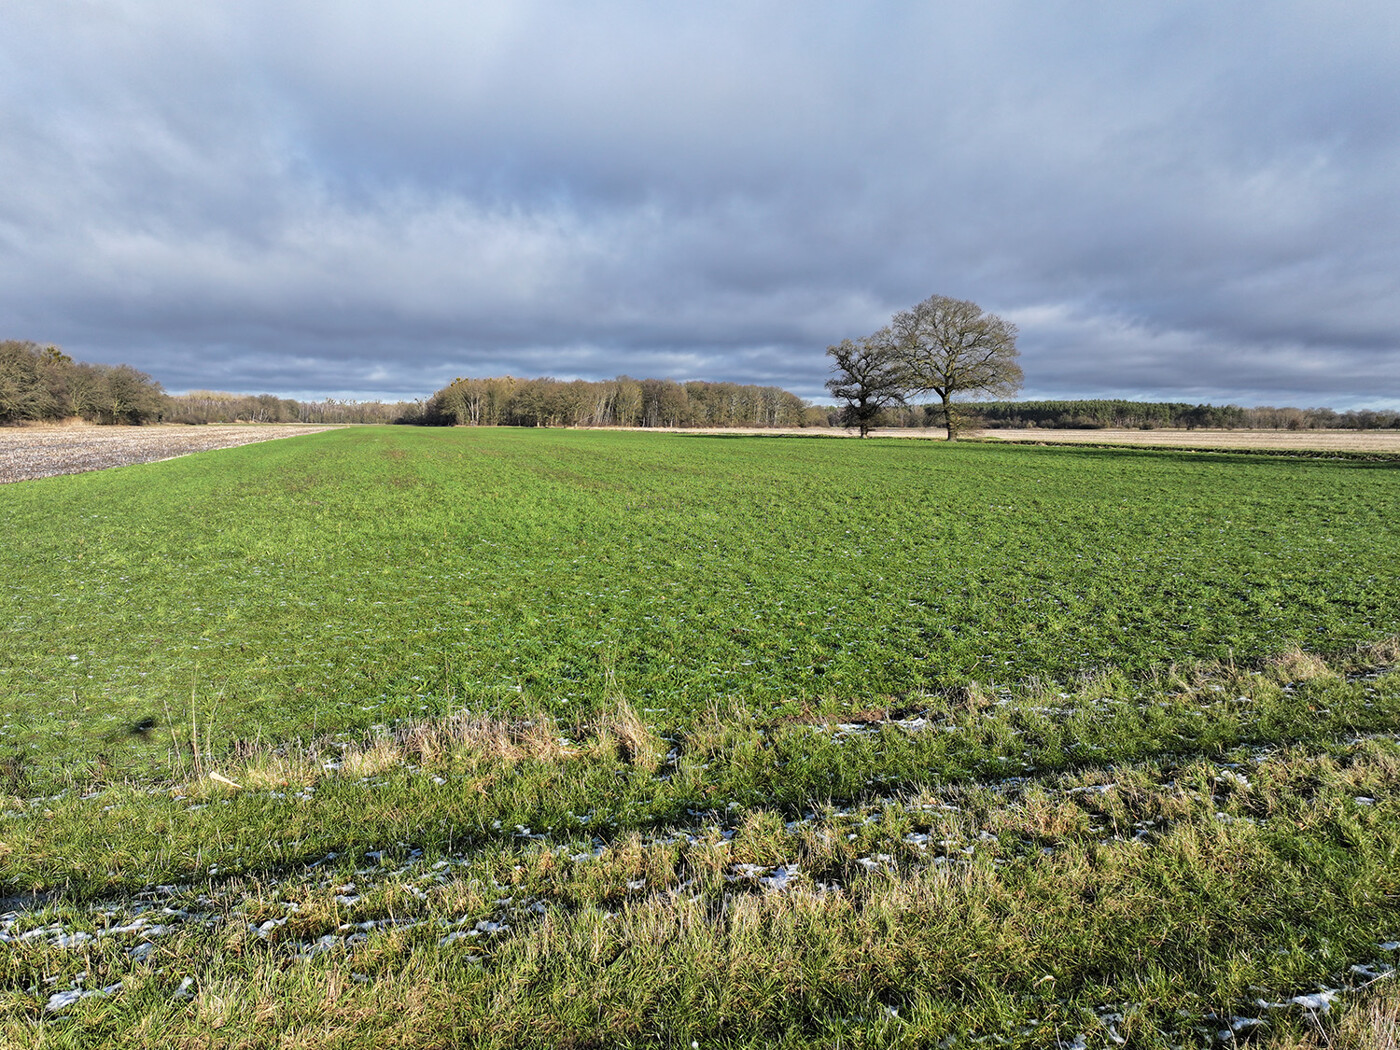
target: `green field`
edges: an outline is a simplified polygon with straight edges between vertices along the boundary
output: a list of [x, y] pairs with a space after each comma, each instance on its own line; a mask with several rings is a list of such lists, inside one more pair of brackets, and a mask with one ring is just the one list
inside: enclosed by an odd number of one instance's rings
[[563, 431], [376, 429], [342, 431], [0, 489], [0, 938], [0, 1045], [380, 1046], [851, 1045], [1210, 1045], [1222, 1036], [1287, 1047], [1375, 1032], [1397, 1011], [1384, 974], [1400, 953], [1400, 674], [1400, 463], [1235, 454]]

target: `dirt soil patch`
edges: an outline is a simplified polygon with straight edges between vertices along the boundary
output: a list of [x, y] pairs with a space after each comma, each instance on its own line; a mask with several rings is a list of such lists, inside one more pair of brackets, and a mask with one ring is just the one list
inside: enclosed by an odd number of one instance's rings
[[0, 484], [163, 460], [210, 450], [336, 429], [330, 425], [266, 424], [184, 426], [178, 425], [110, 426], [69, 424], [0, 428]]

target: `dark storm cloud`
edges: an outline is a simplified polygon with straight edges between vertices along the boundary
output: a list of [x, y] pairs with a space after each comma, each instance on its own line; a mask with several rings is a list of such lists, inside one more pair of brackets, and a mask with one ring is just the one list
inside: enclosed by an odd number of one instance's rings
[[1019, 323], [1028, 394], [1346, 405], [1400, 403], [1400, 217], [1393, 203], [1400, 19], [1392, 5], [1012, 3], [942, 8], [909, 4], [484, 4], [256, 3], [109, 2], [24, 4], [0, 39], [0, 151], [8, 174], [0, 212], [0, 336], [56, 341], [83, 359], [133, 362], [173, 388], [212, 387], [302, 395], [417, 396], [463, 374], [645, 375], [769, 382], [820, 397], [828, 343], [865, 333], [931, 292], [974, 299]]

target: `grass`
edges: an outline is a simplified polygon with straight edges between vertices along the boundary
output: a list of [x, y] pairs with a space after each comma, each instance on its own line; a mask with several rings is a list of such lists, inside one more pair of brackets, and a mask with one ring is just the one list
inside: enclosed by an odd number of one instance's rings
[[0, 602], [0, 895], [0, 1043], [31, 1046], [862, 1045], [1192, 1045], [1383, 1046], [1400, 1008], [1390, 972], [1400, 934], [1400, 715], [1397, 472], [1392, 464], [1185, 453], [561, 432], [357, 430], [143, 466], [5, 487]]

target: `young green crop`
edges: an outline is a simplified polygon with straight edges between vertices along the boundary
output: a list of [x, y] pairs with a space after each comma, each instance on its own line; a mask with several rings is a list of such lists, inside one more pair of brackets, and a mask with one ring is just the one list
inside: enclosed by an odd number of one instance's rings
[[1214, 454], [587, 432], [386, 429], [347, 431], [0, 489], [0, 1045], [230, 1046], [972, 1045], [1205, 1045], [1247, 1037], [1291, 1047], [1326, 1038], [1363, 1046], [1400, 1020], [1400, 1001], [1379, 977], [1400, 953], [1400, 681], [1394, 637], [1400, 630], [1400, 475], [1393, 464]]
[[[602, 705], [613, 692], [677, 725], [716, 700], [816, 708], [877, 705], [911, 692], [1037, 677], [1062, 680], [1107, 666], [1135, 675], [1177, 661], [1258, 657], [1294, 645], [1335, 650], [1400, 629], [1399, 477], [1394, 465], [1221, 455], [545, 431], [376, 429], [333, 433], [110, 472], [26, 483], [1, 489], [0, 614], [6, 740], [39, 744], [36, 767], [61, 737], [66, 767], [169, 746], [168, 733], [206, 732], [214, 743], [260, 732], [275, 739], [464, 708], [512, 709], [524, 701], [559, 713]], [[163, 728], [113, 747], [106, 737], [145, 718]]]

